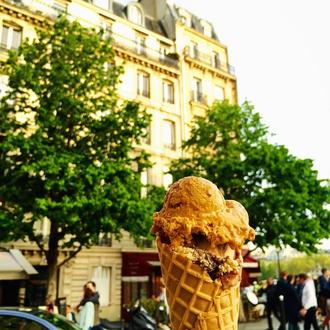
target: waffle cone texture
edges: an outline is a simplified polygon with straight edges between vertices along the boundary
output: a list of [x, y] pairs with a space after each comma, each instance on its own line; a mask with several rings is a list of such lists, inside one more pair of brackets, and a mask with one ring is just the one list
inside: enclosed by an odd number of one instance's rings
[[224, 289], [220, 281], [213, 281], [205, 271], [182, 254], [174, 252], [169, 245], [162, 243], [158, 236], [157, 244], [161, 265], [162, 273], [166, 290], [166, 296], [170, 311], [171, 326], [172, 330], [184, 330], [188, 329], [199, 330], [237, 330], [240, 294], [239, 283], [228, 289]]

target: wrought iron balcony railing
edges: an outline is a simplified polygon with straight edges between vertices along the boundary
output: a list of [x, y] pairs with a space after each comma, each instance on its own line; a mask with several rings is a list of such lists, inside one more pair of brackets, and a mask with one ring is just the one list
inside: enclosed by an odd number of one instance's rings
[[195, 91], [191, 91], [191, 100], [195, 102], [201, 103], [202, 104], [207, 105], [207, 96], [203, 94], [200, 92]]
[[205, 53], [201, 52], [195, 47], [186, 46], [184, 50], [184, 55], [197, 60], [198, 61], [213, 67], [220, 70], [227, 72], [232, 75], [235, 75], [235, 68], [231, 65], [230, 64], [221, 62], [219, 58], [210, 55]]
[[176, 68], [178, 68], [178, 60], [176, 54], [165, 54], [161, 52], [151, 48], [135, 40], [130, 39], [122, 35], [117, 34], [113, 32], [111, 32], [112, 41], [114, 45], [123, 49], [131, 51], [136, 54], [144, 56], [152, 60], [160, 63], [166, 65]]
[[176, 150], [176, 145], [173, 141], [172, 143], [164, 143], [163, 145], [166, 149], [175, 150]]
[[28, 9], [33, 12], [42, 13], [42, 14], [51, 18], [54, 19], [60, 14], [65, 12], [65, 6], [59, 3], [54, 2], [54, 3], [49, 4], [49, 1], [45, 0], [4, 0], [15, 5], [24, 7]]
[[138, 88], [137, 93], [139, 95], [149, 98], [150, 96], [150, 91], [146, 89], [142, 89]]

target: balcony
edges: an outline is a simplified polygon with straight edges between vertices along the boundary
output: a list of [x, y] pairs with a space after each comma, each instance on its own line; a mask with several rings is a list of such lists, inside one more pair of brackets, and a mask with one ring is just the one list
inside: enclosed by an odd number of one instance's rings
[[53, 0], [6, 0], [6, 1], [15, 5], [24, 7], [32, 12], [44, 15], [45, 16], [49, 17], [52, 19], [54, 19], [61, 14], [65, 12], [66, 8], [65, 6], [59, 3], [57, 3]]
[[191, 100], [192, 102], [196, 102], [204, 105], [207, 105], [207, 96], [201, 93], [202, 92], [195, 91], [191, 91]]
[[100, 246], [104, 246], [111, 247], [113, 243], [113, 239], [111, 234], [109, 233], [104, 233], [99, 235], [99, 239], [97, 245]]
[[112, 42], [114, 46], [130, 51], [136, 54], [147, 58], [158, 63], [176, 68], [178, 68], [178, 60], [176, 54], [164, 54], [154, 49], [148, 47], [136, 41], [115, 33], [111, 33]]
[[163, 147], [166, 149], [172, 150], [176, 150], [176, 145], [173, 141], [172, 143], [168, 142], [170, 143], [163, 143]]
[[202, 63], [212, 67], [212, 68], [223, 71], [230, 74], [231, 75], [235, 75], [235, 68], [231, 65], [230, 64], [221, 62], [219, 58], [215, 58], [213, 57], [209, 54], [203, 53], [201, 52], [195, 47], [186, 46], [184, 50], [184, 56], [196, 60]]
[[150, 97], [150, 93], [149, 90], [145, 89], [142, 89], [138, 88], [137, 90], [137, 94], [144, 97], [148, 98]]

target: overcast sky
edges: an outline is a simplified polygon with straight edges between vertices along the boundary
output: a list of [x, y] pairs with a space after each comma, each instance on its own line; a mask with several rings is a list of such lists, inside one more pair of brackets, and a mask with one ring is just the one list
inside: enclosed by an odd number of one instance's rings
[[330, 178], [330, 25], [330, 0], [185, 0], [174, 0], [174, 3], [187, 9], [201, 18], [209, 20], [214, 26], [220, 41], [228, 46], [229, 56], [229, 62], [236, 68], [239, 102], [242, 103], [246, 99], [252, 102], [257, 110], [263, 117], [263, 122], [269, 126], [270, 131], [276, 135], [271, 141], [283, 144], [289, 148], [290, 152], [300, 158], [309, 158], [314, 160], [315, 169], [319, 171], [319, 178]]

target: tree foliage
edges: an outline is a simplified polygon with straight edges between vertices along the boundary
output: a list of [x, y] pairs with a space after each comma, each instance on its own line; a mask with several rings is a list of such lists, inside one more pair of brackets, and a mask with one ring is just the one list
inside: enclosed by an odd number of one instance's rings
[[[291, 258], [287, 258], [280, 260], [280, 269], [286, 271], [291, 274], [296, 275], [303, 273], [310, 273], [316, 276], [321, 275], [322, 268], [330, 268], [330, 256], [324, 253], [320, 254], [315, 254], [295, 257]], [[278, 277], [278, 261], [274, 260], [261, 260], [261, 265], [262, 279], [266, 279], [269, 277]]]
[[208, 178], [222, 189], [227, 199], [233, 199], [241, 202], [248, 210], [251, 226], [255, 228], [257, 232], [255, 243], [261, 247], [272, 245], [279, 247], [288, 245], [305, 252], [315, 251], [315, 245], [323, 238], [329, 237], [330, 229], [330, 222], [329, 211], [326, 207], [329, 203], [329, 182], [319, 180], [317, 171], [313, 170], [313, 162], [309, 159], [300, 159], [294, 156], [282, 145], [268, 143], [268, 129], [262, 122], [260, 116], [249, 103], [245, 102], [242, 106], [230, 104], [225, 101], [215, 104], [206, 111], [206, 118], [197, 118], [191, 130], [191, 136], [183, 145], [186, 156], [172, 163], [171, 172], [175, 179], [188, 175], [198, 175]]
[[[10, 52], [4, 69], [9, 78], [9, 91], [0, 103], [0, 136], [1, 140], [0, 157], [0, 241], [26, 238], [37, 243], [46, 256], [51, 275], [56, 271], [59, 249], [70, 248], [75, 252], [96, 243], [101, 232], [119, 234], [121, 229], [128, 230], [134, 237], [147, 236], [151, 224], [153, 205], [149, 199], [141, 199], [140, 173], [149, 165], [147, 154], [135, 151], [133, 146], [138, 145], [149, 123], [149, 116], [134, 102], [118, 102], [117, 87], [123, 67], [116, 64], [110, 41], [102, 32], [84, 28], [77, 22], [70, 22], [64, 17], [60, 17], [53, 26], [37, 33], [37, 38], [30, 43], [26, 40], [17, 52]], [[35, 230], [36, 223], [44, 219], [50, 220], [50, 233], [47, 241]]]

